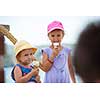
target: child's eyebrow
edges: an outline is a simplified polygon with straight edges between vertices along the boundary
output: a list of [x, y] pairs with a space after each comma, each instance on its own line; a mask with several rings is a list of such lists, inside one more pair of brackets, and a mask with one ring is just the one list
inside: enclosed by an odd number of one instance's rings
[[24, 54], [24, 56], [27, 56], [29, 54]]

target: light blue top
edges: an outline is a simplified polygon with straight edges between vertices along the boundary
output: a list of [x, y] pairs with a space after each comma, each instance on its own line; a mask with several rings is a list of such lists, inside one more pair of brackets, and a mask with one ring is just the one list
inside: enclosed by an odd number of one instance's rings
[[[46, 71], [45, 75], [44, 83], [70, 83], [70, 80], [68, 66], [68, 54], [70, 51], [70, 49], [63, 47], [62, 51], [60, 51], [60, 52], [56, 58], [54, 58], [54, 62], [51, 69], [47, 72]], [[52, 49], [49, 47], [44, 49], [41, 51], [44, 52], [48, 55], [49, 58], [52, 53]]]

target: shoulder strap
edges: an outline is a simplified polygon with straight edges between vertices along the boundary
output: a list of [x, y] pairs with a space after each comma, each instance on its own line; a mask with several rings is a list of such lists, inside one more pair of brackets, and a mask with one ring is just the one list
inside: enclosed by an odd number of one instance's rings
[[14, 73], [15, 65], [11, 72], [11, 76], [14, 81], [15, 81], [14, 74]]

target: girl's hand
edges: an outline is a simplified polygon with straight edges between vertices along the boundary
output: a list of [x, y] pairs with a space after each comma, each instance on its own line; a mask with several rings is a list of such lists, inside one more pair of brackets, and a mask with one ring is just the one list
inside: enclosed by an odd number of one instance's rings
[[41, 83], [40, 78], [40, 76], [38, 74], [35, 79], [37, 82], [37, 83]]
[[54, 56], [55, 58], [59, 53], [59, 49], [57, 48], [53, 48], [53, 53], [52, 53]]
[[61, 49], [61, 47], [57, 46], [59, 47], [51, 49], [53, 50], [53, 51], [51, 55], [51, 59], [53, 59], [57, 56], [58, 56], [59, 53]]
[[31, 72], [32, 72], [34, 76], [37, 76], [39, 73], [39, 68], [38, 67], [34, 67]]

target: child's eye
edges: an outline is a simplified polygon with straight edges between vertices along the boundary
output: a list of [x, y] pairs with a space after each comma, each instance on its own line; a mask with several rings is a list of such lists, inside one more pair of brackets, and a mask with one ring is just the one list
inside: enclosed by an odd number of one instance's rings
[[51, 37], [54, 37], [54, 35], [51, 35]]
[[28, 56], [28, 54], [26, 54], [23, 56]]
[[30, 53], [30, 55], [33, 55], [33, 53]]
[[57, 37], [60, 37], [60, 35], [57, 35]]

